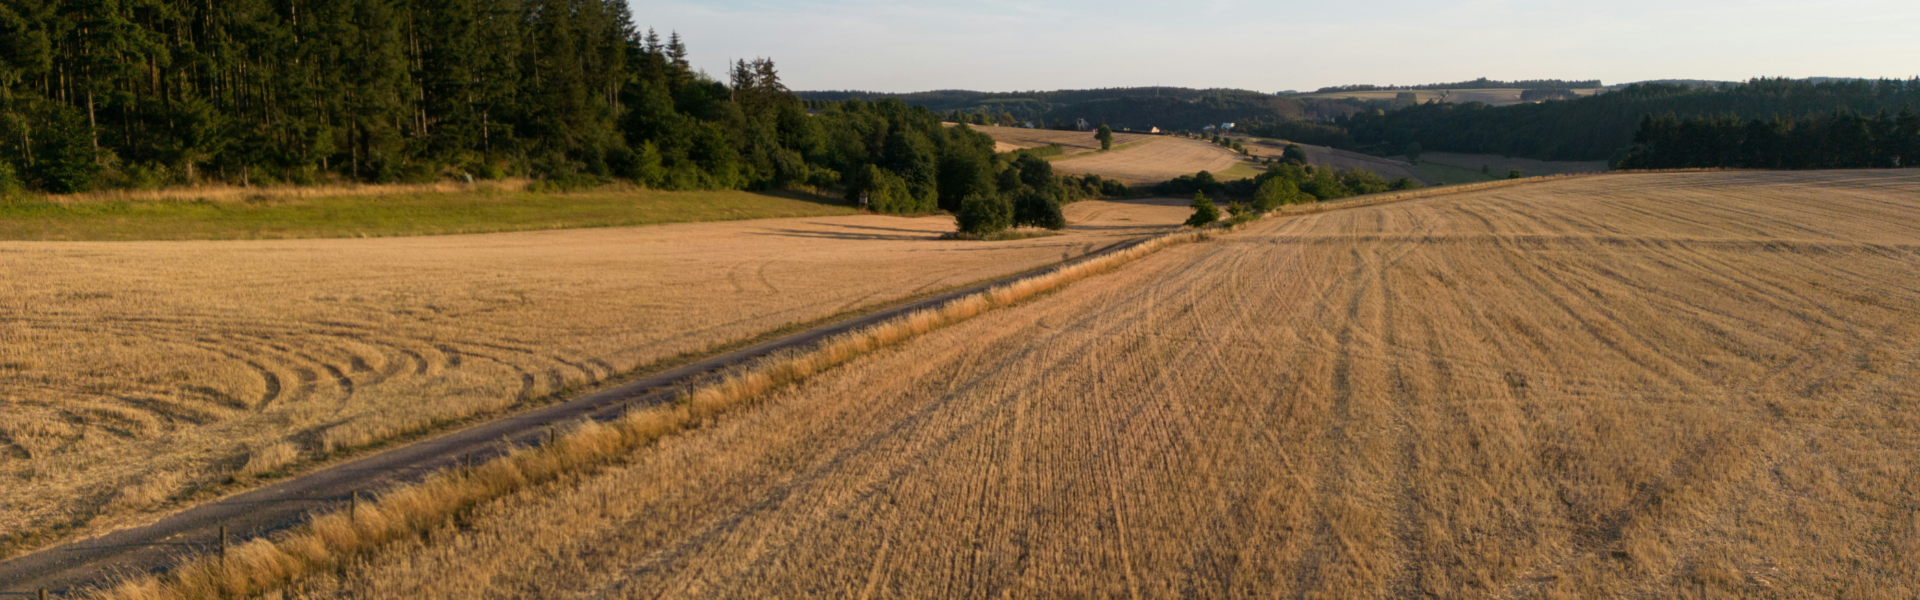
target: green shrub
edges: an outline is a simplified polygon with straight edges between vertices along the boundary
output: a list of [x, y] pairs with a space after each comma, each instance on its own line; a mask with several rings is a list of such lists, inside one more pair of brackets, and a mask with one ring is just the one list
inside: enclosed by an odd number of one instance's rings
[[1191, 227], [1200, 227], [1219, 221], [1219, 211], [1204, 193], [1196, 193], [1192, 207], [1196, 210], [1193, 214], [1184, 224]]
[[23, 191], [24, 185], [19, 179], [11, 164], [5, 160], [0, 160], [0, 200], [19, 194]]
[[934, 202], [916, 197], [905, 179], [889, 170], [873, 165], [868, 165], [855, 171], [857, 178], [848, 187], [848, 199], [856, 204], [864, 193], [868, 209], [882, 214], [913, 214], [931, 212], [935, 210]]
[[1013, 203], [1014, 216], [1013, 224], [1017, 226], [1028, 226], [1054, 230], [1063, 229], [1068, 225], [1059, 204], [1045, 194], [1036, 190], [1028, 189], [1015, 195]]
[[1297, 185], [1291, 180], [1283, 176], [1267, 177], [1257, 188], [1254, 198], [1253, 206], [1256, 210], [1264, 212], [1274, 210], [1281, 206], [1300, 202], [1301, 196]]
[[960, 232], [977, 236], [985, 236], [1008, 229], [1013, 225], [1014, 212], [1011, 203], [996, 195], [979, 194], [967, 197], [961, 203], [961, 208], [957, 216], [958, 228]]

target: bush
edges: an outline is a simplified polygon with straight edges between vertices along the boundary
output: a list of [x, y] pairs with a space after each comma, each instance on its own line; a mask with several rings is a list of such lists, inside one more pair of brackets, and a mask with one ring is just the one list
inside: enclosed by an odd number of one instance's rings
[[867, 208], [877, 213], [892, 214], [909, 214], [931, 212], [935, 209], [931, 202], [923, 202], [914, 196], [905, 179], [886, 169], [873, 165], [868, 165], [855, 171], [858, 178], [848, 186], [848, 200], [857, 203], [864, 192], [867, 198]]
[[1508, 176], [1508, 179], [1521, 179], [1523, 176], [1521, 171], [1517, 170], [1511, 170]]
[[1059, 205], [1045, 194], [1035, 190], [1028, 189], [1017, 194], [1013, 201], [1013, 225], [1018, 226], [1028, 226], [1054, 230], [1065, 229], [1067, 222]]
[[0, 159], [0, 199], [5, 199], [20, 193], [24, 187], [10, 163]]
[[1282, 153], [1283, 161], [1297, 165], [1306, 165], [1308, 162], [1308, 157], [1304, 150], [1296, 144], [1289, 143], [1284, 149]]
[[1254, 197], [1253, 207], [1262, 212], [1274, 210], [1281, 206], [1292, 204], [1300, 201], [1300, 192], [1296, 183], [1283, 176], [1267, 177], [1259, 186]]
[[979, 194], [967, 197], [961, 203], [961, 208], [957, 216], [958, 228], [960, 232], [977, 236], [985, 236], [1010, 228], [1013, 223], [1013, 208], [1010, 202], [996, 195]]
[[1393, 191], [1418, 189], [1424, 187], [1419, 183], [1412, 180], [1409, 178], [1404, 177], [1396, 179], [1388, 188]]
[[1219, 211], [1204, 193], [1196, 193], [1192, 207], [1196, 210], [1193, 215], [1184, 224], [1191, 227], [1200, 227], [1219, 221]]

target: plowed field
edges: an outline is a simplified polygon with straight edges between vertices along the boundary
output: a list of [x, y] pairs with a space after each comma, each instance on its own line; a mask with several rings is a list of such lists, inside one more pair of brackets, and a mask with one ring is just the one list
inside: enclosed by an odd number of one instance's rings
[[766, 405], [637, 454], [628, 467], [483, 507], [471, 521], [303, 586], [311, 597], [859, 597], [1781, 597], [1913, 597], [1920, 580], [1920, 285], [1920, 171], [1666, 174], [1571, 179], [1267, 221], [1220, 241], [1177, 247], [1020, 307], [1000, 310], [871, 356], [782, 393]]

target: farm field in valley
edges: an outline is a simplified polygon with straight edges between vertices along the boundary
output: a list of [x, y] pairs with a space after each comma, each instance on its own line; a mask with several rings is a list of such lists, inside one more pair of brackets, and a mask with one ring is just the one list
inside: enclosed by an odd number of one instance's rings
[[189, 242], [0, 242], [0, 391], [0, 555], [22, 550], [41, 534], [70, 528], [91, 531], [135, 521], [229, 478], [275, 477], [293, 463], [441, 422], [501, 411], [557, 391], [590, 384], [685, 353], [696, 353], [786, 327], [1040, 266], [1179, 224], [1190, 212], [1181, 201], [1127, 203], [1084, 201], [1065, 207], [1072, 225], [1063, 235], [999, 243], [940, 241], [954, 226], [950, 217], [844, 216], [420, 238]]
[[1168, 136], [1156, 136], [1123, 149], [1116, 144], [1116, 149], [1108, 152], [1070, 157], [1053, 161], [1054, 171], [1069, 174], [1095, 174], [1131, 185], [1153, 184], [1203, 171], [1221, 174], [1241, 165], [1256, 166], [1236, 152], [1201, 140]]
[[1479, 172], [1484, 168], [1493, 178], [1505, 178], [1510, 171], [1519, 170], [1525, 176], [1536, 176], [1599, 172], [1608, 170], [1607, 161], [1548, 161], [1492, 155], [1439, 152], [1422, 152], [1421, 159], [1423, 163], [1437, 163], [1453, 167]]
[[292, 591], [298, 597], [1198, 597], [1910, 597], [1920, 591], [1920, 410], [1920, 171], [1648, 174], [1567, 179], [1263, 221], [1219, 240], [1170, 248], [1103, 277], [894, 346], [787, 390], [761, 406], [642, 451], [620, 468], [483, 506], [460, 527], [397, 546]]
[[[1064, 131], [1028, 128], [969, 125], [975, 130], [993, 137], [996, 142], [996, 151], [1003, 152], [1059, 144], [1067, 155], [1097, 151], [1102, 147], [1092, 132]], [[1114, 132], [1114, 143], [1115, 147], [1138, 141], [1157, 138], [1152, 135]]]
[[[1357, 168], [1370, 171], [1389, 181], [1405, 177], [1430, 185], [1438, 182], [1422, 173], [1406, 162], [1327, 147], [1297, 143], [1306, 154], [1310, 165], [1347, 169]], [[1247, 136], [1237, 136], [1256, 158], [1281, 159], [1288, 141]]]

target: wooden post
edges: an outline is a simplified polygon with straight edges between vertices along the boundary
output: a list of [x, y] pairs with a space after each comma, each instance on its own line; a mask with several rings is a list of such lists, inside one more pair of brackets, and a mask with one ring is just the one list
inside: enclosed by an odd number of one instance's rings
[[38, 591], [38, 600], [47, 600], [48, 596], [48, 590], [43, 588]]
[[349, 516], [350, 522], [357, 522], [357, 507], [359, 503], [359, 492], [356, 490], [351, 493], [350, 499]]
[[548, 425], [548, 446], [551, 447], [557, 442], [557, 430], [553, 425]]
[[228, 547], [228, 530], [227, 526], [223, 525], [219, 529], [219, 544], [220, 559], [223, 566], [226, 560]]

